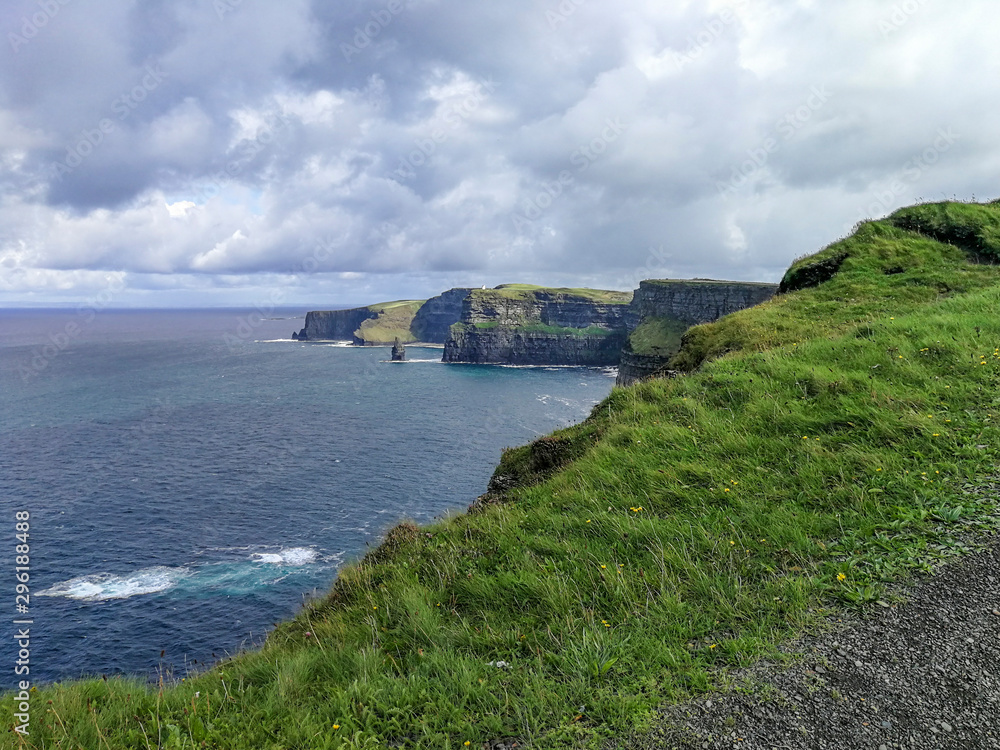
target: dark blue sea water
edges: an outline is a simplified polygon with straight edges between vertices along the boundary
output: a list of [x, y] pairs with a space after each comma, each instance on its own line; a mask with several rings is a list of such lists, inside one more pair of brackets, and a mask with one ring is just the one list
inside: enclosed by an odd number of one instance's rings
[[514, 368], [440, 364], [441, 349], [408, 347], [409, 363], [389, 363], [387, 349], [291, 342], [287, 337], [302, 325], [302, 311], [279, 311], [270, 319], [240, 311], [0, 311], [0, 540], [1, 687], [14, 685], [14, 512], [30, 511], [31, 679], [43, 682], [89, 674], [169, 672], [175, 676], [261, 640], [273, 623], [293, 615], [305, 597], [325, 592], [341, 564], [360, 555], [389, 527], [405, 517], [422, 523], [467, 506], [484, 488], [502, 449], [584, 418], [613, 385], [610, 372], [579, 368]]

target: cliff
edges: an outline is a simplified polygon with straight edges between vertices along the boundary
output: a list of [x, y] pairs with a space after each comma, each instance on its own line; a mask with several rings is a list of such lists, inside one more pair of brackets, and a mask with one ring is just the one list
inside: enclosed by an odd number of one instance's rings
[[494, 289], [470, 291], [463, 300], [461, 321], [452, 326], [445, 347], [443, 362], [574, 365], [616, 365], [633, 317], [629, 307], [631, 293], [605, 290], [544, 288], [527, 285], [502, 285]]
[[448, 338], [451, 326], [461, 319], [464, 299], [470, 294], [471, 288], [454, 288], [427, 300], [419, 309], [414, 316], [410, 329], [415, 341], [431, 343], [444, 343]]
[[326, 340], [349, 341], [357, 345], [391, 345], [397, 337], [405, 344], [415, 340], [410, 330], [416, 314], [425, 301], [419, 300], [400, 300], [344, 310], [307, 312], [304, 328], [292, 337], [298, 340]]
[[712, 322], [726, 315], [768, 301], [777, 291], [779, 285], [753, 282], [736, 282], [697, 279], [693, 280], [643, 280], [633, 298], [630, 311], [637, 323], [623, 346], [617, 381], [617, 385], [627, 385], [652, 376], [666, 374], [671, 358], [680, 350], [683, 333], [693, 325]]
[[684, 280], [668, 280], [642, 280], [633, 298], [632, 309], [640, 321], [655, 317], [663, 317], [685, 322], [691, 325], [712, 322], [726, 315], [761, 303], [771, 298], [778, 291], [778, 285], [767, 283], [722, 281], [702, 279]]
[[[996, 747], [996, 553], [970, 556], [957, 575], [934, 569], [944, 560], [995, 543], [997, 508], [994, 479], [1000, 446], [992, 397], [1000, 386], [1000, 316], [1000, 205], [927, 204], [860, 225], [854, 234], [788, 269], [798, 290], [686, 332], [681, 355], [688, 375], [613, 391], [584, 422], [504, 452], [487, 492], [468, 514], [447, 515], [428, 526], [399, 523], [363, 559], [342, 565], [328, 597], [308, 600], [293, 619], [277, 625], [264, 644], [183, 679], [145, 687], [118, 675], [39, 686], [28, 698], [60, 720], [33, 722], [24, 747], [80, 746], [137, 747], [162, 730], [172, 746], [259, 747], [337, 746], [353, 736], [377, 747], [513, 747], [529, 736], [534, 747], [598, 747], [614, 736], [624, 748], [721, 747], [736, 734], [755, 746], [812, 747], [836, 725], [855, 728], [839, 748], [885, 745]], [[810, 661], [782, 676], [754, 660], [776, 653], [783, 641]], [[0, 713], [14, 716], [24, 698], [11, 690], [0, 696]], [[759, 690], [734, 693], [751, 667]], [[915, 593], [895, 587], [916, 575], [923, 579]], [[580, 721], [568, 721], [566, 707], [580, 705], [586, 699]], [[843, 258], [834, 272], [813, 273], [833, 258]], [[900, 658], [898, 674], [886, 672], [886, 656]], [[913, 691], [932, 683], [933, 697]]]
[[308, 312], [305, 327], [292, 337], [301, 340], [339, 340], [361, 345], [390, 346], [398, 338], [401, 344], [417, 342], [445, 343], [443, 362], [604, 366], [619, 365], [619, 385], [663, 373], [671, 357], [679, 350], [682, 334], [693, 325], [705, 323], [769, 299], [778, 288], [773, 284], [703, 280], [643, 280], [635, 293], [608, 290], [553, 288], [511, 283], [491, 289], [454, 288], [428, 300], [403, 300], [344, 310]]
[[375, 317], [377, 313], [369, 307], [342, 310], [326, 311], [312, 311], [307, 313], [304, 328], [292, 337], [301, 340], [327, 340], [350, 341], [354, 340], [354, 333], [364, 321]]

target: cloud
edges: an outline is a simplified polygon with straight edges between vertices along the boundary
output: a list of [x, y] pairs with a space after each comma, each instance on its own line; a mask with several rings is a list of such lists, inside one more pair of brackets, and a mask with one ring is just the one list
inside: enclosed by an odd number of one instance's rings
[[142, 3], [12, 0], [0, 12], [8, 44], [0, 81], [0, 301], [69, 299], [90, 293], [106, 274], [122, 275], [121, 300], [179, 303], [199, 294], [226, 301], [281, 283], [305, 301], [327, 294], [417, 296], [441, 291], [433, 285], [527, 280], [561, 284], [631, 285], [645, 274], [775, 280], [792, 259], [834, 240], [861, 218], [880, 215], [916, 199], [994, 197], [1000, 152], [989, 124], [997, 119], [996, 72], [1000, 56], [990, 31], [992, 6], [980, 0], [955, 8], [934, 0], [847, 0], [832, 6], [808, 0], [711, 0], [703, 3], [630, 0], [611, 6], [587, 0], [514, 1], [488, 8], [450, 0], [369, 0], [357, 3], [155, 0]]

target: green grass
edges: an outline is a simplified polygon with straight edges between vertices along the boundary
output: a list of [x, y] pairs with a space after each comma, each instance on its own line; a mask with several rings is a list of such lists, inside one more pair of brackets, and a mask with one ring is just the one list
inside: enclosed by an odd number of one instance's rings
[[668, 357], [674, 354], [679, 350], [683, 333], [690, 327], [686, 323], [666, 317], [660, 318], [646, 318], [629, 336], [629, 343], [633, 352], [640, 355], [647, 355]]
[[[505, 327], [505, 330], [514, 333], [539, 333], [569, 336], [608, 336], [617, 332], [612, 330], [598, 326], [591, 326], [584, 328], [561, 327], [542, 323], [531, 323], [524, 325], [509, 327]], [[472, 327], [478, 330], [491, 330], [499, 327], [499, 321], [491, 320], [487, 321], [474, 323]], [[467, 325], [459, 323], [454, 325], [464, 327]]]
[[615, 331], [598, 326], [590, 326], [586, 328], [581, 328], [563, 327], [541, 323], [534, 323], [511, 329], [516, 332], [533, 333], [539, 333], [562, 336], [573, 336], [577, 337], [588, 336], [609, 336], [616, 333]]
[[675, 284], [686, 285], [694, 283], [703, 284], [719, 284], [727, 287], [735, 285], [750, 286], [772, 286], [767, 282], [755, 282], [723, 280], [700, 278], [692, 279], [652, 279], [644, 280], [644, 283], [656, 285], [673, 285]]
[[[596, 748], [653, 722], [657, 705], [712, 689], [730, 668], [748, 665], [823, 616], [879, 598], [885, 585], [968, 549], [969, 539], [997, 525], [995, 500], [974, 488], [996, 471], [1000, 414], [1000, 268], [979, 263], [983, 250], [949, 245], [895, 225], [893, 219], [863, 225], [855, 235], [791, 267], [800, 289], [688, 333], [676, 358], [692, 374], [615, 390], [584, 423], [504, 454], [494, 485], [508, 488], [483, 500], [475, 511], [423, 528], [402, 523], [365, 559], [343, 568], [330, 594], [275, 630], [261, 650], [242, 654], [182, 683], [157, 687], [112, 678], [44, 687], [32, 698], [35, 721], [27, 747], [385, 748], [482, 748], [490, 739], [517, 738], [541, 749]], [[809, 266], [844, 255], [822, 284], [802, 287]], [[973, 207], [974, 229], [984, 235], [1000, 206]], [[10, 717], [13, 699], [6, 697], [0, 708]]]
[[544, 287], [527, 284], [503, 284], [494, 289], [480, 290], [472, 290], [473, 294], [484, 294], [500, 296], [512, 299], [529, 299], [539, 293], [544, 293], [560, 299], [570, 299], [575, 298], [586, 301], [610, 304], [628, 304], [632, 298], [632, 292], [583, 288], [562, 288]]
[[405, 344], [416, 340], [410, 329], [412, 321], [420, 307], [424, 304], [425, 300], [404, 300], [373, 305], [368, 308], [378, 313], [378, 317], [364, 321], [355, 332], [355, 336], [370, 344], [392, 344], [397, 337]]

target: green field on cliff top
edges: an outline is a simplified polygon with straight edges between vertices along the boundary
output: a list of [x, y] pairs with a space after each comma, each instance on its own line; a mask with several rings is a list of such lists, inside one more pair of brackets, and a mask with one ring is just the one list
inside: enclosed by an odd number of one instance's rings
[[477, 295], [505, 297], [511, 299], [529, 299], [540, 293], [559, 298], [569, 298], [574, 297], [591, 302], [609, 304], [628, 304], [632, 298], [632, 292], [583, 288], [567, 288], [545, 287], [528, 284], [503, 284], [493, 289], [480, 290], [472, 289], [472, 294]]
[[362, 322], [358, 329], [354, 332], [355, 336], [369, 344], [392, 344], [397, 337], [401, 342], [408, 343], [415, 340], [410, 329], [413, 318], [426, 300], [402, 300], [371, 305], [367, 308], [379, 314], [377, 317]]
[[[330, 594], [275, 630], [261, 650], [241, 654], [179, 684], [155, 686], [115, 678], [46, 686], [33, 696], [34, 722], [22, 746], [40, 748], [486, 748], [502, 738], [535, 748], [651, 747], [657, 706], [723, 685], [727, 670], [751, 663], [788, 638], [844, 607], [863, 606], [881, 598], [887, 582], [931, 570], [940, 559], [968, 550], [969, 538], [996, 525], [996, 502], [975, 491], [1000, 460], [1000, 266], [1000, 204], [919, 205], [859, 226], [853, 235], [795, 263], [784, 276], [783, 293], [767, 303], [690, 330], [671, 365], [690, 374], [612, 391], [585, 422], [504, 454], [490, 493], [469, 513], [424, 528], [401, 524], [363, 560], [343, 568]], [[11, 695], [1, 701], [5, 717], [14, 714]]]

